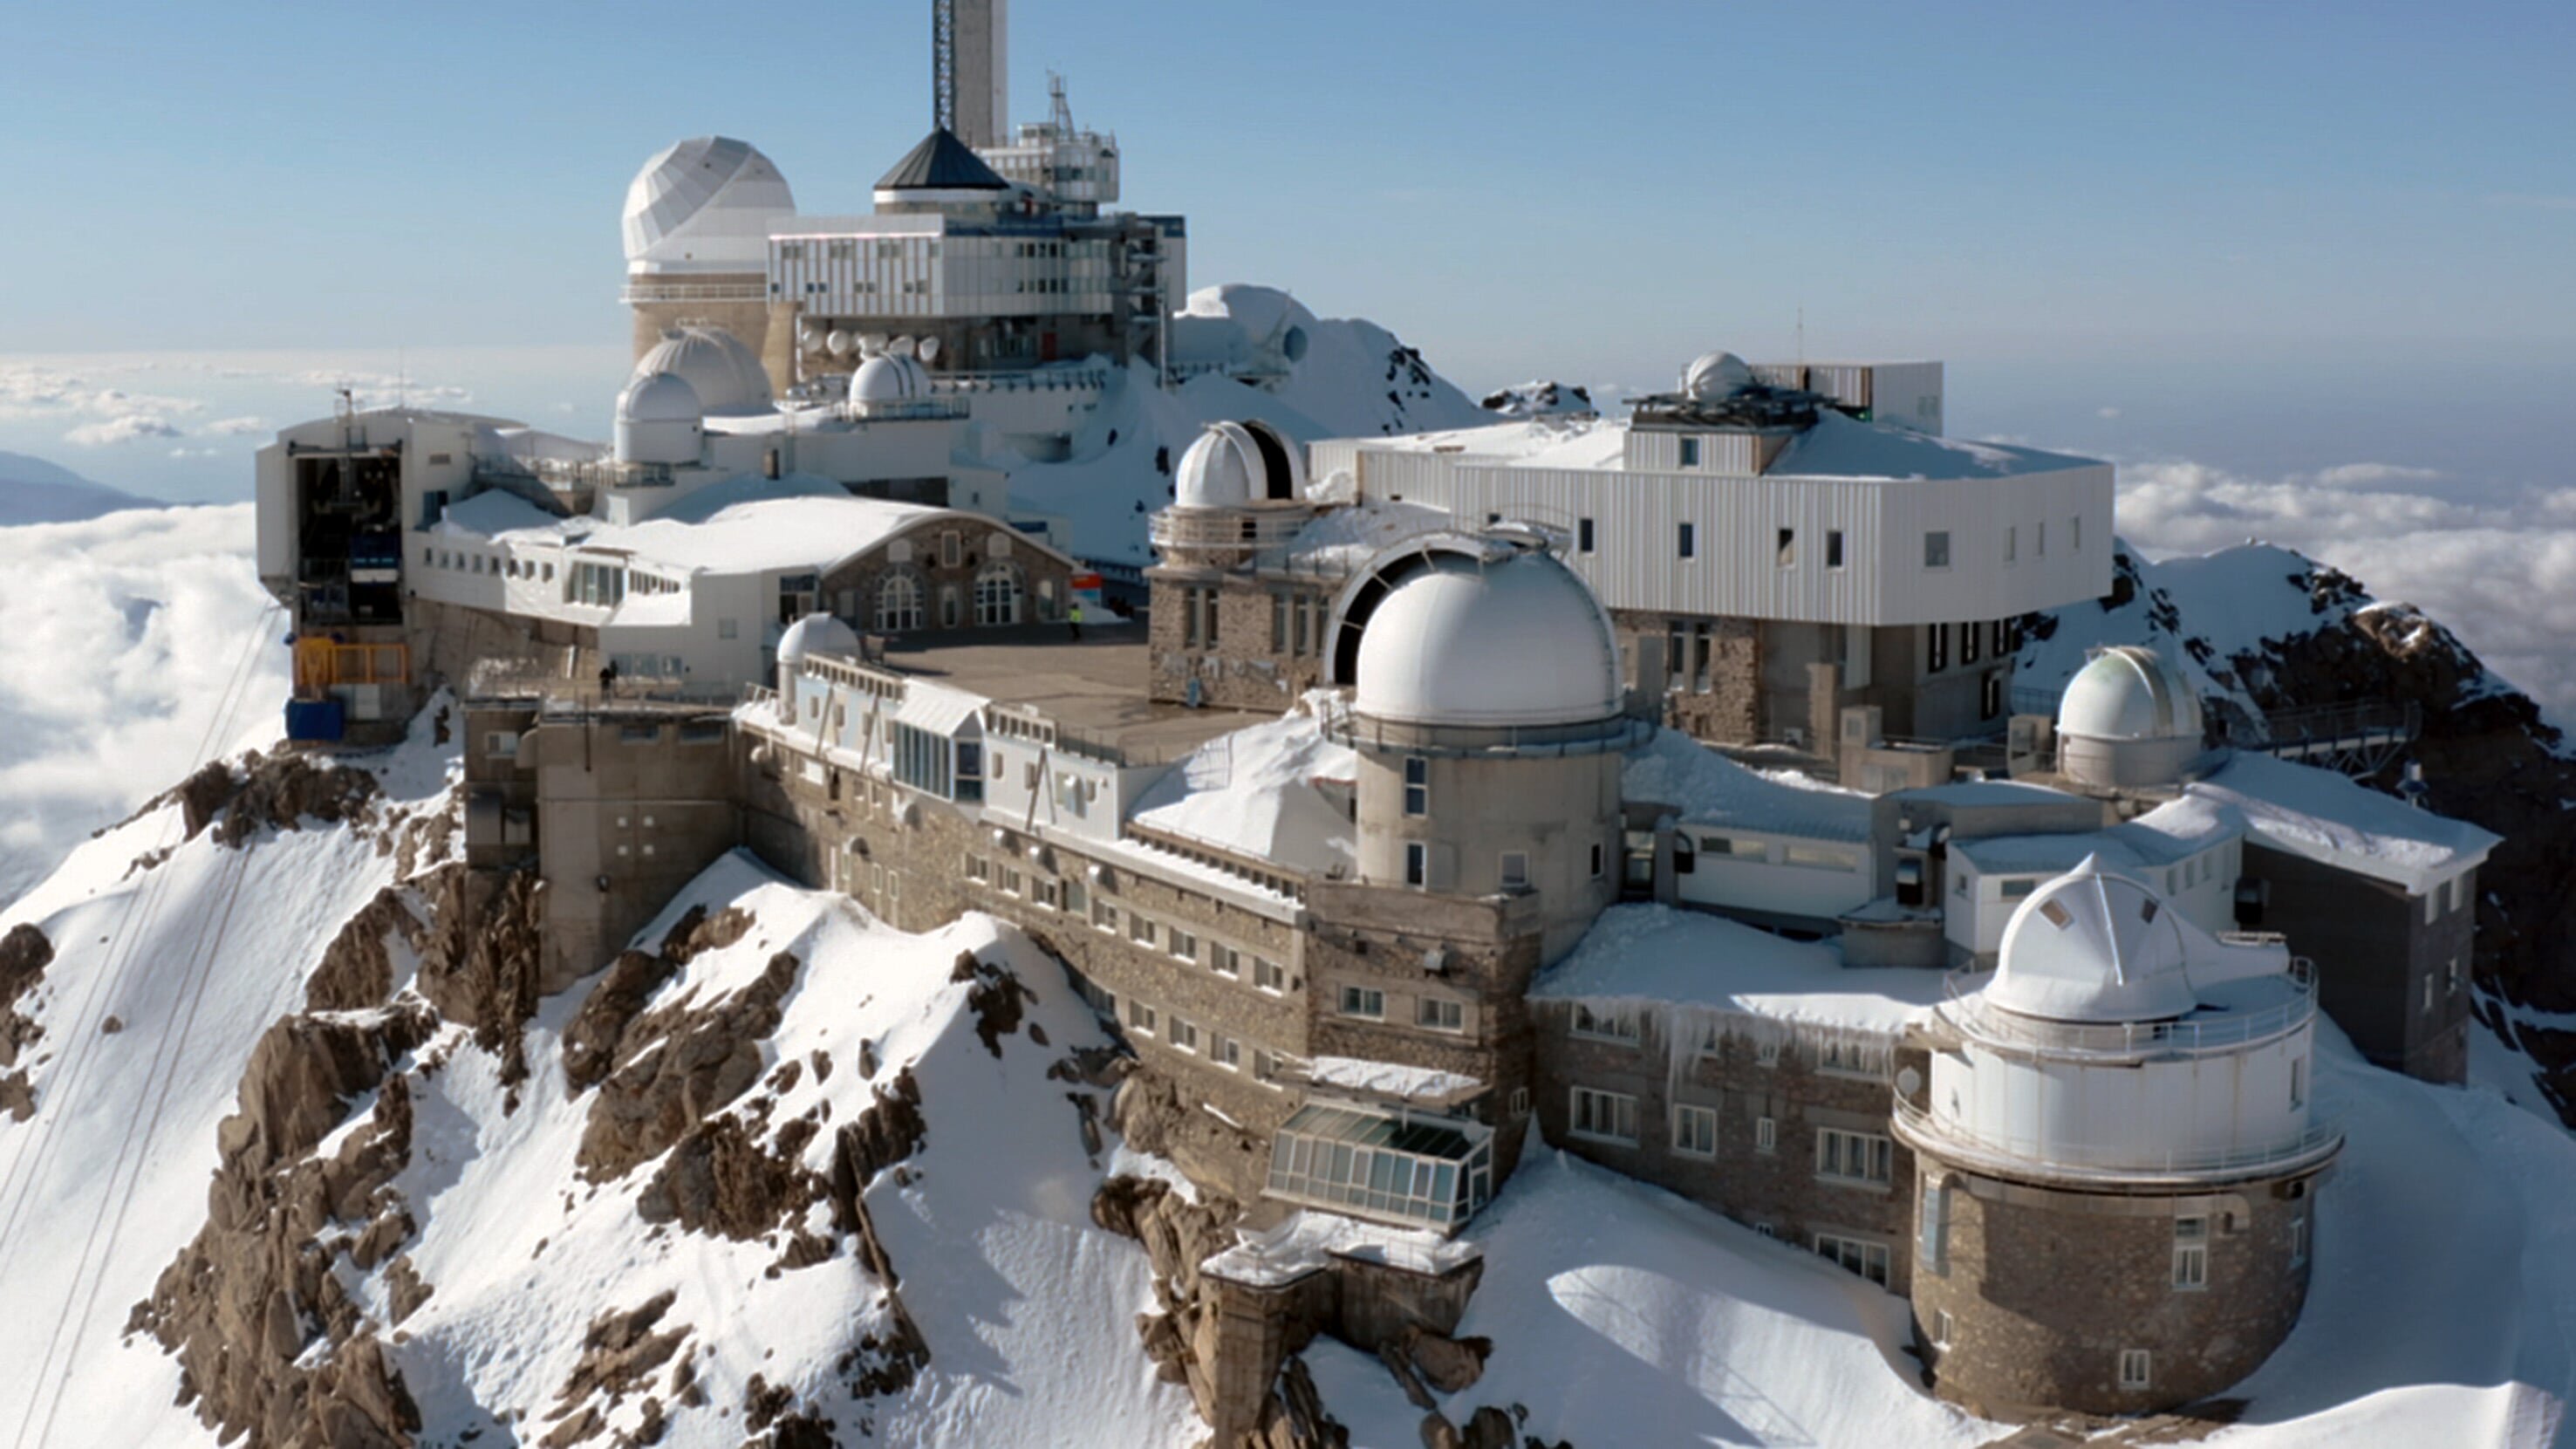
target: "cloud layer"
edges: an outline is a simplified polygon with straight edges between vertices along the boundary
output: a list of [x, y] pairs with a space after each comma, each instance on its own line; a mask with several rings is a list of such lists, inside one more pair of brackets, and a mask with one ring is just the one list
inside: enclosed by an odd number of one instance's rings
[[[19, 896], [86, 836], [182, 778], [210, 746], [220, 753], [275, 737], [287, 681], [282, 629], [255, 577], [252, 508], [237, 506], [124, 511], [84, 523], [0, 529], [10, 567], [0, 571], [0, 618], [8, 621], [7, 647], [0, 647], [0, 904]], [[237, 707], [219, 721], [217, 713], [247, 656]]]
[[2452, 628], [2492, 669], [2535, 697], [2556, 723], [2576, 723], [2576, 490], [2455, 478], [2436, 470], [2363, 462], [2265, 480], [2185, 460], [2119, 466], [2118, 524], [2122, 534], [2152, 556], [2202, 552], [2254, 538], [2295, 548], [2353, 574], [2380, 600], [2412, 602]]

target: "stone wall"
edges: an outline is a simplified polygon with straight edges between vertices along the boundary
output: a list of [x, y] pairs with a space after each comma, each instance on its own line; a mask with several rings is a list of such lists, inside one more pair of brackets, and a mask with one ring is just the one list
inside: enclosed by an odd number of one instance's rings
[[[842, 890], [900, 929], [921, 933], [978, 910], [1018, 924], [1089, 984], [1094, 1005], [1111, 1014], [1140, 1058], [1176, 1087], [1184, 1118], [1160, 1123], [1169, 1150], [1198, 1181], [1250, 1203], [1266, 1181], [1268, 1136], [1298, 1105], [1293, 1082], [1267, 1058], [1311, 1055], [1305, 941], [1287, 902], [1272, 916], [1153, 877], [1119, 854], [1089, 855], [1059, 839], [1032, 861], [1031, 837], [982, 824], [954, 805], [853, 772], [826, 768], [821, 782], [807, 778], [801, 758], [773, 754], [743, 770], [747, 844], [777, 869], [813, 887]], [[1183, 961], [1169, 946], [1175, 925], [1195, 937], [1192, 958]], [[1132, 924], [1140, 913], [1156, 927], [1152, 947], [1135, 940]], [[1275, 990], [1258, 983], [1258, 959], [1281, 968]], [[1178, 1045], [1175, 1019], [1197, 1028], [1195, 1050]], [[1234, 975], [1218, 970], [1219, 946], [1234, 950]], [[1115, 913], [1109, 930], [1094, 920], [1102, 904]], [[1233, 1065], [1224, 1062], [1220, 1042], [1236, 1043]], [[1137, 1007], [1152, 1008], [1151, 1026], [1137, 1019]], [[1008, 871], [1017, 871], [1020, 890], [1010, 891]]]
[[[1157, 702], [1187, 703], [1191, 679], [1198, 680], [1201, 705], [1282, 712], [1300, 695], [1324, 681], [1329, 665], [1318, 628], [1310, 630], [1305, 653], [1296, 653], [1293, 623], [1284, 649], [1274, 649], [1274, 595], [1284, 593], [1330, 606], [1330, 589], [1315, 582], [1265, 579], [1251, 574], [1165, 567], [1148, 571], [1148, 691]], [[1214, 589], [1217, 593], [1216, 645], [1190, 641], [1186, 590]]]
[[[1666, 1188], [1726, 1216], [1812, 1251], [1820, 1233], [1886, 1247], [1890, 1290], [1902, 1294], [1908, 1287], [1913, 1155], [1889, 1133], [1892, 1092], [1883, 1077], [1826, 1070], [1817, 1063], [1820, 1042], [1767, 1019], [1743, 1018], [1743, 1029], [1721, 1035], [1715, 1052], [1699, 1051], [1677, 1075], [1665, 1041], [1670, 1028], [1654, 1017], [1642, 1021], [1635, 1044], [1574, 1035], [1571, 1002], [1534, 1002], [1537, 1047], [1536, 1110], [1549, 1143], [1627, 1175]], [[1889, 1139], [1890, 1179], [1886, 1185], [1853, 1183], [1819, 1176], [1818, 1132], [1828, 1128]], [[1628, 1144], [1575, 1135], [1571, 1129], [1571, 1090], [1578, 1086], [1637, 1098], [1638, 1141]], [[1675, 1104], [1712, 1108], [1716, 1114], [1714, 1153], [1699, 1156], [1676, 1147]], [[1761, 1147], [1761, 1121], [1771, 1120], [1772, 1147]], [[1776, 1044], [1776, 1059], [1765, 1061], [1764, 1042]]]
[[[881, 590], [888, 576], [906, 573], [920, 583], [925, 631], [976, 628], [975, 583], [978, 572], [990, 559], [1001, 559], [1017, 567], [1023, 584], [1019, 623], [1052, 623], [1064, 619], [1070, 598], [1070, 564], [1006, 528], [951, 522], [919, 525], [843, 564], [819, 580], [821, 606], [863, 632], [882, 632], [878, 614]], [[959, 533], [955, 564], [945, 562], [944, 533]], [[955, 624], [948, 623], [953, 606]]]
[[[1731, 618], [1692, 618], [1614, 610], [1612, 617], [1623, 660], [1628, 663], [1630, 687], [1665, 700], [1664, 722], [1695, 737], [1721, 743], [1755, 743], [1762, 737], [1763, 665], [1757, 622]], [[1695, 628], [1710, 628], [1710, 665], [1703, 689], [1694, 660], [1690, 660], [1681, 689], [1673, 687], [1669, 642], [1671, 627], [1682, 627], [1685, 654], [1696, 650]]]
[[[1963, 1173], [1925, 1157], [1923, 1170], [1943, 1175], [1949, 1224], [1938, 1263], [1919, 1267], [1913, 1277], [1913, 1315], [1941, 1394], [1988, 1414], [2041, 1406], [2099, 1413], [2150, 1413], [2227, 1390], [2259, 1366], [2291, 1330], [2303, 1305], [2308, 1267], [2297, 1258], [2301, 1233], [2312, 1230], [2315, 1178], [2278, 1180], [2196, 1195], [2093, 1194], [2037, 1187]], [[2175, 1287], [2176, 1220], [2188, 1215], [2208, 1219], [2206, 1287], [2195, 1290]], [[2120, 1355], [2133, 1348], [2148, 1351], [2149, 1383], [2140, 1390], [2120, 1387]]]

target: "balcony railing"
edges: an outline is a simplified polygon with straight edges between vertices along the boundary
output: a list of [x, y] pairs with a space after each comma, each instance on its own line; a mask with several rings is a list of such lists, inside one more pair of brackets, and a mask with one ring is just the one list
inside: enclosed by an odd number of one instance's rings
[[2224, 1011], [2202, 1016], [2128, 1023], [2069, 1023], [2027, 1016], [1990, 1003], [1984, 993], [1996, 974], [1991, 969], [1953, 972], [1946, 978], [1944, 1015], [1972, 1036], [2062, 1056], [2130, 1058], [2192, 1054], [2229, 1048], [2281, 1035], [2309, 1021], [2316, 1009], [2316, 985], [2313, 967], [2305, 958], [2293, 958], [2280, 978], [2288, 998], [2275, 1005], [2248, 1011]]
[[1151, 542], [1158, 548], [1176, 547], [1263, 550], [1279, 547], [1294, 539], [1312, 519], [1311, 512], [1303, 508], [1275, 511], [1228, 511], [1216, 513], [1168, 508], [1153, 515], [1149, 524]]
[[2099, 1181], [2160, 1181], [2283, 1174], [2326, 1161], [2340, 1149], [2344, 1133], [2333, 1125], [2312, 1123], [2295, 1135], [2260, 1143], [2193, 1144], [2161, 1147], [2137, 1144], [2088, 1144], [1994, 1132], [1939, 1117], [1907, 1098], [1895, 1100], [1893, 1119], [1898, 1138], [1911, 1147], [1963, 1165], [2011, 1173]]
[[761, 302], [767, 299], [766, 281], [712, 283], [708, 282], [673, 282], [637, 279], [628, 281], [621, 289], [620, 300], [627, 304], [657, 302]]

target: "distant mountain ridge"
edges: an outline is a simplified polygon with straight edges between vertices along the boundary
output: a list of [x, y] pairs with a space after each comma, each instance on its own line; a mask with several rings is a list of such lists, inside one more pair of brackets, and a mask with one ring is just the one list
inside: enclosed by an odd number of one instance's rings
[[166, 506], [163, 501], [121, 491], [92, 481], [47, 460], [18, 453], [0, 452], [0, 527], [82, 521], [120, 510]]

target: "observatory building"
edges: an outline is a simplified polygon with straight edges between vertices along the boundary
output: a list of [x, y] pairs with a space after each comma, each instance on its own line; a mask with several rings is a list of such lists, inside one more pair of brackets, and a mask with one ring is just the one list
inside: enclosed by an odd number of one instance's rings
[[869, 356], [888, 349], [916, 358], [938, 374], [1002, 373], [1095, 355], [1165, 360], [1164, 320], [1187, 300], [1184, 219], [1119, 211], [1120, 153], [1115, 137], [1076, 125], [1062, 80], [1051, 76], [1049, 117], [1011, 129], [1008, 118], [1007, 0], [934, 0], [932, 129], [875, 181], [869, 213], [802, 215], [779, 168], [750, 143], [727, 137], [691, 137], [654, 155], [630, 184], [623, 221], [628, 302], [639, 363], [668, 328], [687, 323], [724, 329], [760, 358], [777, 393], [848, 376]]

